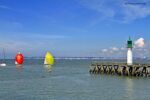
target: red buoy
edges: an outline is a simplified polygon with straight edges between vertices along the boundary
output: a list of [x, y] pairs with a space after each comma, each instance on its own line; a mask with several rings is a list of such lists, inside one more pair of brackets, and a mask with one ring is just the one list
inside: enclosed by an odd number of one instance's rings
[[19, 65], [23, 64], [24, 60], [23, 54], [22, 54], [19, 52], [18, 52], [15, 59], [15, 64], [19, 64]]

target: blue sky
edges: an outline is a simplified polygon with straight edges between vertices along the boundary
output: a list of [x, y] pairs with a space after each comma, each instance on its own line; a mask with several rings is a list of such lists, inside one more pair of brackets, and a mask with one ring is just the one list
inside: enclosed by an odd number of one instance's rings
[[[148, 44], [150, 44], [150, 27], [150, 0], [132, 0], [114, 0], [0, 0], [0, 47], [5, 48], [7, 57], [13, 57], [16, 53], [16, 52], [20, 51], [26, 56], [41, 56], [45, 55], [46, 51], [52, 52], [54, 56], [109, 56], [122, 57], [126, 56], [125, 52], [126, 42], [129, 36], [135, 41], [140, 38], [144, 38], [145, 46], [140, 48], [135, 48], [135, 56], [140, 56], [145, 57], [150, 55]], [[138, 55], [140, 52], [144, 52], [142, 55]], [[147, 50], [146, 54], [143, 50]], [[134, 3], [140, 3], [138, 4], [132, 4]]]

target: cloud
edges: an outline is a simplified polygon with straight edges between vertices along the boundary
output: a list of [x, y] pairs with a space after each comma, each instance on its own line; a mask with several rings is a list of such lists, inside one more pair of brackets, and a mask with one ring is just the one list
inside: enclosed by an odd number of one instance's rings
[[115, 57], [123, 56], [125, 52], [125, 48], [121, 47], [122, 48], [116, 47], [111, 47], [107, 48], [100, 50], [99, 54], [98, 52], [99, 56], [110, 57], [114, 56]]
[[1, 31], [6, 32], [10, 32], [8, 31], [12, 32], [21, 30], [24, 26], [23, 25], [21, 22], [11, 21], [0, 20], [0, 33]]
[[103, 16], [108, 17], [113, 17], [115, 15], [115, 11], [109, 7], [105, 7], [109, 5], [107, 5], [107, 0], [106, 2], [103, 0], [99, 1], [101, 0], [81, 0], [77, 2], [81, 3], [80, 4], [89, 9], [95, 10], [96, 11], [102, 14]]
[[16, 52], [20, 51], [26, 56], [41, 56], [44, 52], [45, 54], [46, 50], [53, 50], [53, 49], [55, 45], [55, 43], [53, 42], [44, 41], [36, 40], [32, 41], [31, 39], [30, 41], [28, 40], [24, 41], [26, 40], [9, 39], [3, 39], [5, 40], [1, 40], [0, 43], [0, 49], [1, 51], [3, 47], [6, 51], [6, 55], [8, 58], [12, 58], [16, 53]]
[[13, 9], [9, 7], [4, 5], [0, 5], [0, 9], [5, 9], [10, 10]]
[[[45, 54], [42, 54], [49, 50], [53, 52], [53, 51], [55, 52], [60, 52], [62, 50], [61, 46], [61, 45], [63, 41], [64, 40], [68, 38], [70, 38], [71, 37], [67, 35], [55, 34], [48, 34], [32, 33], [11, 33], [13, 35], [10, 35], [10, 33], [5, 33], [0, 32], [2, 39], [1, 37], [0, 44], [0, 51], [3, 48], [5, 48], [7, 57], [11, 57], [10, 58], [14, 56], [16, 52], [20, 51], [27, 56], [41, 56]], [[61, 49], [60, 51], [59, 51], [60, 47]]]
[[133, 51], [134, 56], [139, 57], [150, 57], [150, 41], [149, 40], [147, 41], [146, 42], [144, 38], [140, 38], [138, 39], [134, 42], [134, 46]]
[[124, 22], [127, 22], [141, 18], [144, 18], [150, 15], [150, 7], [148, 6], [149, 7], [145, 6], [131, 5], [125, 5], [123, 9], [124, 9], [124, 13], [123, 11], [124, 15], [124, 18], [123, 16]]
[[115, 47], [110, 48], [114, 51], [119, 51], [119, 48]]
[[141, 38], [137, 39], [134, 43], [135, 47], [140, 48], [144, 47], [145, 43], [143, 38]]
[[126, 48], [125, 47], [121, 47], [120, 50], [125, 50]]
[[5, 10], [16, 12], [18, 12], [18, 10], [6, 5], [0, 5], [0, 9]]
[[[102, 20], [106, 20], [120, 22], [127, 23], [138, 19], [143, 18], [150, 16], [150, 8], [149, 4], [150, 4], [149, 0], [141, 1], [132, 1], [132, 4], [128, 4], [130, 3], [130, 1], [124, 0], [77, 0], [81, 5], [88, 9], [90, 9], [99, 13], [101, 17]], [[142, 3], [145, 3], [145, 5], [142, 5]]]
[[102, 53], [103, 51], [104, 53], [109, 51], [107, 50], [109, 49], [102, 49]]
[[[146, 41], [145, 40], [145, 39], [141, 37], [142, 38], [138, 38], [138, 39], [134, 41], [133, 53], [133, 57], [142, 57], [140, 58], [146, 57], [150, 57], [150, 40]], [[109, 47], [101, 50], [100, 49], [99, 56], [110, 57], [126, 57], [127, 49], [126, 47]]]
[[[32, 39], [42, 40], [46, 40], [53, 39], [53, 40], [58, 39], [66, 39], [72, 37], [68, 35], [54, 34], [50, 34], [52, 33], [48, 34], [49, 33], [44, 34], [35, 33], [33, 34], [32, 34], [28, 36], [24, 36], [25, 38]], [[27, 34], [29, 34], [28, 32]], [[25, 33], [24, 32], [24, 34], [25, 34]]]

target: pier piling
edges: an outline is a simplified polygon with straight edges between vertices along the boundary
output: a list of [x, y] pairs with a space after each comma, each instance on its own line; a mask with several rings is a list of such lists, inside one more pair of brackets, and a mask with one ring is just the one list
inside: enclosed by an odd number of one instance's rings
[[150, 77], [150, 65], [143, 64], [139, 64], [131, 65], [130, 66], [126, 64], [118, 64], [120, 63], [116, 64], [112, 64], [114, 63], [110, 64], [92, 63], [90, 69], [90, 71], [88, 71], [92, 74], [109, 74], [114, 75], [129, 76], [133, 76], [137, 77], [141, 76], [146, 77]]

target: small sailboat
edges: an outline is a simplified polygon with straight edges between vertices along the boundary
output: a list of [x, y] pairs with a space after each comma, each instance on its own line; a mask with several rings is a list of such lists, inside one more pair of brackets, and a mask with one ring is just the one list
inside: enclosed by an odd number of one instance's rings
[[18, 65], [22, 65], [24, 61], [24, 57], [22, 53], [21, 55], [21, 52], [18, 52], [15, 58], [15, 64]]
[[52, 71], [52, 66], [54, 63], [54, 59], [53, 55], [49, 52], [47, 52], [45, 56], [44, 62], [44, 66], [47, 71], [50, 72]]
[[53, 55], [49, 52], [47, 52], [45, 56], [44, 65], [53, 65], [54, 63], [54, 59]]
[[5, 59], [5, 50], [3, 48], [3, 61], [4, 62], [0, 63], [0, 66], [4, 66], [2, 67], [6, 66]]
[[54, 63], [54, 59], [53, 55], [49, 52], [47, 52], [45, 56], [44, 62], [44, 66], [47, 71], [50, 72], [52, 71], [52, 66]]

